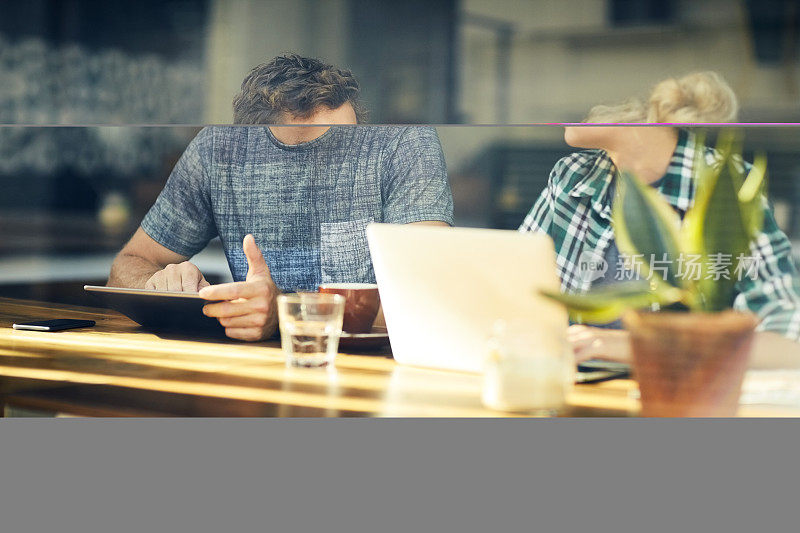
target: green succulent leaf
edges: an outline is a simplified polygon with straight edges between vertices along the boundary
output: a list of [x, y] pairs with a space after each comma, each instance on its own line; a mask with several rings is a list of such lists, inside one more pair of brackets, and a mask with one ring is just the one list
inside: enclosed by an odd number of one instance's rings
[[[678, 271], [681, 252], [680, 241], [680, 219], [678, 215], [656, 190], [643, 183], [628, 172], [622, 172], [619, 181], [617, 197], [615, 201], [612, 216], [617, 245], [622, 253], [637, 260], [645, 276], [673, 287], [683, 287]], [[651, 272], [651, 258], [662, 262], [665, 272]]]
[[718, 179], [720, 171], [724, 162], [715, 166], [708, 165], [702, 155], [703, 150], [700, 144], [695, 161], [696, 190], [694, 206], [687, 212], [684, 218], [681, 239], [688, 254], [704, 254], [704, 247], [705, 213], [706, 213]]
[[646, 283], [624, 283], [595, 290], [586, 294], [566, 294], [542, 290], [541, 294], [562, 304], [568, 309], [571, 319], [581, 323], [604, 324], [618, 319], [628, 310], [649, 308], [655, 305], [665, 306], [680, 302], [684, 296], [683, 292], [679, 289], [662, 284], [653, 289]]
[[[695, 287], [699, 295], [695, 302], [700, 309], [711, 312], [720, 311], [732, 307], [735, 296], [736, 274], [739, 259], [748, 253], [751, 239], [763, 223], [763, 209], [759, 192], [763, 183], [762, 166], [758, 166], [745, 182], [741, 162], [733, 158], [731, 146], [735, 143], [730, 134], [719, 139], [723, 146], [717, 148], [721, 158], [720, 164], [713, 168], [700, 159], [696, 170], [698, 183], [695, 204], [685, 218], [683, 235], [686, 249], [692, 254], [701, 255], [701, 273]], [[740, 194], [747, 199], [748, 203], [740, 203]]]
[[763, 153], [757, 155], [747, 178], [739, 191], [738, 197], [741, 207], [745, 227], [751, 240], [755, 238], [763, 229], [765, 213], [765, 207], [764, 202], [766, 186], [766, 172], [767, 162], [766, 157]]

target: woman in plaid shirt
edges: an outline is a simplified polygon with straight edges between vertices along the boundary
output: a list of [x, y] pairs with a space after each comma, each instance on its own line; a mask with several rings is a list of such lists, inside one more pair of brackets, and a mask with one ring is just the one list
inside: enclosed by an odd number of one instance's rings
[[[693, 168], [697, 139], [690, 130], [669, 126], [581, 126], [565, 128], [565, 140], [570, 146], [586, 149], [558, 161], [551, 173], [548, 185], [527, 216], [519, 230], [547, 233], [555, 242], [558, 269], [564, 292], [581, 293], [598, 286], [638, 278], [637, 273], [627, 269], [629, 262], [619, 255], [610, 221], [617, 173], [621, 169], [629, 171], [658, 190], [682, 217], [693, 203], [696, 183]], [[746, 276], [731, 270], [730, 275], [739, 275], [738, 294], [734, 305], [736, 309], [751, 311], [761, 318], [753, 359], [754, 367], [800, 366], [800, 286], [789, 240], [778, 228], [770, 210], [766, 212], [764, 231], [752, 245], [753, 264]], [[735, 96], [727, 84], [715, 73], [707, 72], [663, 81], [656, 86], [647, 104], [634, 100], [615, 107], [599, 106], [591, 110], [587, 123], [694, 123], [727, 122], [735, 120], [737, 105]], [[630, 358], [628, 336], [618, 322], [597, 327], [574, 325], [569, 328], [569, 338], [578, 360], [601, 358], [626, 361]], [[588, 263], [606, 265], [604, 270], [580, 268]], [[716, 155], [712, 149], [705, 148], [706, 159], [712, 163]]]

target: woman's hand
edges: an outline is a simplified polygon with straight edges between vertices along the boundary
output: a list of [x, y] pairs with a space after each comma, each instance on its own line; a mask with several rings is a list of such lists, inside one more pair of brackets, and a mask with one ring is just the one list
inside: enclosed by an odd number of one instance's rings
[[573, 325], [568, 328], [568, 340], [574, 352], [577, 363], [594, 358], [627, 363], [631, 361], [629, 333], [623, 330], [604, 329], [582, 325]]

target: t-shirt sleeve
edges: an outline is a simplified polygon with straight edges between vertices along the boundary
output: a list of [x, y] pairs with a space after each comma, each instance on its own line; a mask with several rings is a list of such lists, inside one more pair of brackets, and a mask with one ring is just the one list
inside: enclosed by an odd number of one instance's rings
[[141, 227], [150, 237], [167, 248], [183, 256], [190, 257], [200, 252], [217, 233], [210, 201], [209, 189], [213, 143], [213, 132], [207, 127], [193, 139], [173, 169], [164, 188], [151, 208], [142, 221]]
[[401, 132], [387, 160], [382, 186], [384, 201], [384, 222], [399, 224], [426, 221], [440, 221], [453, 225], [453, 203], [451, 190], [448, 181], [444, 156], [436, 130], [429, 127], [408, 127]]

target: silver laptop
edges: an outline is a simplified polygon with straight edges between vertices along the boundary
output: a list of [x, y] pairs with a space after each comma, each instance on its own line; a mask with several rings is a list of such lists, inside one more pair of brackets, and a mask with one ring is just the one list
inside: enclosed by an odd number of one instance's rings
[[558, 290], [560, 285], [556, 271], [554, 245], [548, 236], [514, 231], [408, 225], [369, 224], [367, 235], [394, 357], [401, 364], [469, 372], [482, 372], [493, 325], [499, 320], [526, 320], [541, 340], [540, 349], [562, 349], [568, 323], [566, 310], [538, 294], [541, 289]]

